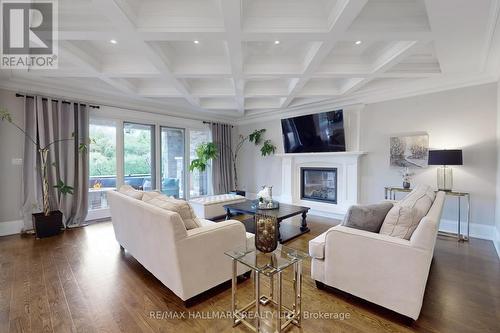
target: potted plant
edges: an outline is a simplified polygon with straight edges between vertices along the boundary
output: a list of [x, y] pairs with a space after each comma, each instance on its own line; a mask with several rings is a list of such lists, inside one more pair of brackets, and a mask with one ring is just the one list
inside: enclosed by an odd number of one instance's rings
[[411, 185], [411, 177], [415, 174], [410, 172], [408, 167], [406, 167], [401, 170], [401, 174], [403, 183], [403, 188], [406, 189], [410, 189]]
[[[51, 210], [49, 199], [49, 190], [48, 165], [56, 166], [54, 163], [49, 163], [49, 153], [51, 148], [57, 143], [75, 140], [73, 133], [71, 138], [57, 139], [43, 146], [38, 137], [34, 139], [22, 128], [13, 121], [9, 112], [5, 108], [0, 108], [0, 121], [6, 121], [11, 124], [24, 134], [24, 135], [35, 147], [40, 156], [40, 170], [42, 182], [42, 202], [43, 207], [42, 212], [32, 214], [32, 218], [33, 224], [37, 238], [49, 237], [60, 233], [63, 228], [63, 221], [62, 223], [63, 214], [58, 210]], [[52, 186], [62, 195], [73, 194], [74, 188], [64, 183], [60, 178], [56, 184]], [[87, 152], [87, 143], [80, 143], [78, 149], [81, 154]]]
[[[235, 188], [234, 193], [244, 195], [244, 191], [238, 191], [237, 160], [239, 156], [239, 152], [246, 142], [252, 142], [257, 146], [261, 145], [260, 149], [262, 157], [274, 154], [276, 150], [276, 147], [271, 140], [267, 140], [263, 141], [263, 135], [267, 129], [260, 129], [254, 131], [248, 135], [240, 135], [234, 151], [230, 146], [231, 160], [233, 171], [233, 179]], [[215, 159], [218, 155], [217, 143], [201, 143], [196, 149], [197, 158], [192, 161], [190, 165], [190, 170], [191, 172], [195, 170], [204, 171], [210, 160]]]

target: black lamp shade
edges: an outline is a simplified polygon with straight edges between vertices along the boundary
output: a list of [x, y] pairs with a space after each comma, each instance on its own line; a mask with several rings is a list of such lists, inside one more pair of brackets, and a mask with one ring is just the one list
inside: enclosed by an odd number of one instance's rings
[[430, 150], [428, 158], [428, 165], [463, 165], [462, 150], [457, 149], [453, 150]]

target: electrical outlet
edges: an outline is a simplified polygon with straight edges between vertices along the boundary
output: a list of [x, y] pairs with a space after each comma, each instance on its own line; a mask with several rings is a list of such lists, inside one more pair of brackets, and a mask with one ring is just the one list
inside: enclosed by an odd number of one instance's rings
[[13, 158], [11, 161], [12, 165], [20, 166], [23, 165], [23, 159], [21, 158]]

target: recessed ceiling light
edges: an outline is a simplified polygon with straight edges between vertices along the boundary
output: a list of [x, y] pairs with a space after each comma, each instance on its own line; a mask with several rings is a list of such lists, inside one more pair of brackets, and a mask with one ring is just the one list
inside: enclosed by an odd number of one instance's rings
[[275, 42], [273, 43], [277, 45], [281, 43], [280, 42], [279, 40], [275, 40], [277, 41], [273, 41]]
[[199, 44], [199, 41], [198, 40], [194, 40], [195, 45], [196, 44]]
[[356, 45], [360, 45], [362, 42], [363, 41], [359, 40], [355, 42]]
[[113, 39], [111, 39], [110, 42], [112, 44], [117, 44], [118, 43], [117, 40]]

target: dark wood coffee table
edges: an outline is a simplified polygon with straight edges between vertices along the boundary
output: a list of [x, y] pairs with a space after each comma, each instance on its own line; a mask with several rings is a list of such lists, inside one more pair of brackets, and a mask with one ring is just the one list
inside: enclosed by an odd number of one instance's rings
[[[307, 213], [310, 209], [309, 207], [305, 207], [279, 203], [281, 204], [278, 209], [268, 210], [260, 210], [253, 207], [253, 203], [251, 200], [247, 200], [239, 203], [225, 205], [223, 206], [226, 211], [226, 220], [230, 220], [234, 213], [241, 213], [251, 215], [255, 215], [256, 213], [260, 213], [277, 218], [280, 238], [280, 243], [284, 243], [292, 239], [310, 231], [310, 230], [307, 226], [307, 220], [306, 222]], [[280, 224], [284, 220], [297, 215], [302, 215], [301, 227], [288, 224]], [[254, 224], [244, 223], [247, 230], [249, 232], [255, 233]]]

